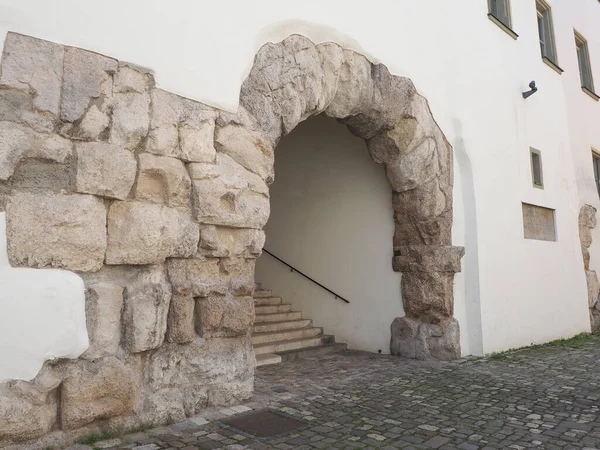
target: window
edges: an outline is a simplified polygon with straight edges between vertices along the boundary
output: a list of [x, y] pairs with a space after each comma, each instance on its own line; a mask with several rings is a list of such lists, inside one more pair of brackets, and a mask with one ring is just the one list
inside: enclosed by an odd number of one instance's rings
[[511, 28], [510, 5], [510, 0], [488, 0], [489, 12], [492, 15], [507, 27]]
[[542, 166], [541, 151], [534, 149], [530, 149], [531, 165], [532, 177], [533, 187], [543, 188], [543, 177]]
[[518, 35], [511, 28], [512, 24], [510, 10], [510, 0], [488, 0], [488, 6], [489, 12], [488, 16], [490, 20], [497, 24], [500, 28], [508, 34], [514, 39], [518, 39]]
[[599, 195], [600, 197], [600, 154], [597, 153], [593, 151], [592, 154], [593, 168], [596, 187]]
[[539, 38], [541, 54], [545, 62], [550, 62], [552, 67], [560, 73], [563, 71], [556, 65], [558, 64], [554, 39], [551, 9], [545, 2], [539, 0], [536, 2], [537, 12], [537, 18]]
[[[587, 42], [579, 33], [575, 32], [575, 39], [578, 62], [580, 75], [581, 85], [583, 89], [589, 91], [587, 92], [594, 95], [594, 89], [588, 46]], [[596, 99], [599, 96], [595, 95]]]

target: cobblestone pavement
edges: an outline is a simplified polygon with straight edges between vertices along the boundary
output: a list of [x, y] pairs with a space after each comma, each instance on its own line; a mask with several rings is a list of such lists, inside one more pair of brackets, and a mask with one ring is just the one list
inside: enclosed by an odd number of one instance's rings
[[[129, 448], [137, 450], [174, 449], [361, 449], [505, 449], [541, 448], [546, 449], [600, 449], [600, 337], [594, 336], [582, 348], [548, 347], [528, 349], [495, 358], [469, 358], [454, 362], [422, 362], [360, 352], [347, 352], [316, 358], [309, 358], [257, 369], [255, 400], [248, 405], [209, 412], [205, 417], [209, 423], [200, 417], [188, 422], [126, 436], [117, 441], [97, 443], [102, 448]], [[261, 408], [270, 408], [306, 421], [307, 427], [284, 436], [258, 439], [247, 436], [220, 423], [220, 418]]]

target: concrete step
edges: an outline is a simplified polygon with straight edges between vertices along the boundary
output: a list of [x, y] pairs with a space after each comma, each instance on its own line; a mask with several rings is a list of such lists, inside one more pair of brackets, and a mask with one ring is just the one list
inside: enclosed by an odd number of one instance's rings
[[256, 355], [256, 367], [258, 367], [266, 365], [277, 364], [281, 362], [282, 360], [281, 356], [277, 354], [270, 353], [266, 353], [264, 354]]
[[255, 298], [270, 297], [272, 296], [272, 294], [271, 290], [264, 290], [260, 289], [262, 290], [255, 290], [253, 295]]
[[282, 357], [282, 361], [288, 361], [308, 357], [313, 357], [320, 356], [331, 353], [344, 351], [347, 350], [347, 344], [343, 343], [332, 343], [324, 345], [309, 347], [285, 351], [277, 354]]
[[302, 319], [298, 320], [295, 320], [279, 322], [273, 322], [255, 323], [253, 327], [253, 333], [274, 332], [292, 329], [296, 329], [309, 327], [312, 325], [312, 321], [309, 319]]
[[280, 305], [264, 305], [255, 307], [255, 312], [258, 316], [258, 314], [264, 314], [283, 313], [291, 311], [293, 305], [289, 304], [282, 304]]
[[258, 297], [260, 298], [255, 298], [254, 301], [255, 306], [272, 305], [277, 305], [282, 304], [282, 298], [280, 297]]
[[267, 353], [278, 353], [308, 347], [318, 346], [335, 342], [334, 336], [324, 335], [309, 337], [297, 339], [286, 340], [278, 341], [255, 345], [254, 350], [256, 355]]
[[255, 317], [255, 323], [274, 322], [292, 321], [302, 319], [302, 312], [292, 311], [290, 312], [279, 313], [269, 314], [257, 314]]
[[252, 340], [253, 345], [286, 340], [290, 340], [321, 335], [323, 332], [323, 328], [311, 327], [309, 328], [301, 328], [275, 332], [253, 333]]

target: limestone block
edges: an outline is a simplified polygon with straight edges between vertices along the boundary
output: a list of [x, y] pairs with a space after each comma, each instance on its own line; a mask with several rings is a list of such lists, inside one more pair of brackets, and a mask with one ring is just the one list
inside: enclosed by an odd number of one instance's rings
[[590, 270], [586, 270], [586, 277], [588, 296], [588, 302], [589, 308], [595, 307], [598, 302], [598, 298], [600, 293], [600, 284], [596, 272]]
[[586, 271], [590, 269], [590, 253], [587, 247], [584, 247], [582, 244], [581, 248], [584, 265], [584, 270], [586, 270]]
[[395, 271], [402, 272], [449, 272], [456, 273], [461, 271], [461, 259], [464, 254], [464, 248], [460, 247], [429, 245], [421, 246], [406, 246], [394, 247], [395, 256], [393, 260], [393, 267]]
[[164, 203], [170, 206], [186, 206], [190, 205], [190, 201], [191, 181], [187, 171], [180, 160], [173, 158], [153, 155], [148, 153], [139, 154], [139, 173], [135, 197], [139, 200], [145, 200], [160, 203]]
[[172, 208], [163, 205], [138, 202], [117, 202], [111, 205], [108, 215], [108, 246], [106, 256], [106, 264], [151, 264], [163, 262], [167, 257], [188, 257], [195, 254], [199, 239], [199, 227], [193, 220], [188, 210]]
[[106, 210], [102, 200], [93, 196], [76, 194], [44, 194], [16, 193], [9, 198], [7, 205], [7, 238], [9, 261], [14, 266], [43, 267], [55, 267], [84, 272], [97, 270], [102, 267], [107, 244], [106, 237]]
[[254, 304], [253, 297], [249, 296], [243, 297], [235, 297], [231, 295], [224, 296], [210, 296], [206, 298], [198, 298], [196, 302], [196, 332], [201, 336], [205, 338], [214, 337], [225, 337], [245, 335], [251, 327], [254, 321]]
[[185, 389], [190, 386], [198, 386], [219, 385], [224, 383], [239, 382], [253, 379], [255, 360], [250, 336], [246, 335], [242, 337], [206, 339], [197, 338], [192, 342], [184, 345], [166, 343], [154, 352], [149, 355], [147, 369], [144, 373], [144, 384], [151, 390], [157, 390], [167, 388], [174, 388]]
[[189, 168], [193, 184], [192, 192], [195, 216], [200, 223], [226, 226], [238, 228], [249, 228], [262, 229], [267, 222], [270, 211], [268, 188], [260, 177], [248, 171], [228, 156], [220, 153], [217, 156], [217, 165], [199, 164], [190, 164]]
[[135, 180], [137, 165], [135, 158], [131, 153], [115, 145], [102, 142], [81, 142], [76, 144], [77, 164], [75, 180], [76, 190], [81, 193], [85, 193], [122, 200], [127, 198]]
[[111, 143], [116, 144], [128, 149], [134, 149], [148, 133], [149, 119], [149, 111], [150, 97], [146, 94], [142, 94], [135, 92], [128, 92], [114, 94], [113, 105], [112, 125], [109, 140]]
[[166, 339], [168, 342], [183, 343], [190, 342], [194, 340], [196, 336], [194, 321], [194, 314], [195, 302], [192, 295], [172, 295], [168, 318]]
[[427, 318], [432, 321], [437, 321], [453, 317], [453, 284], [454, 272], [408, 272], [403, 274], [401, 284], [402, 297], [405, 311], [408, 317], [417, 318]]
[[239, 256], [247, 258], [257, 257], [261, 255], [265, 240], [265, 234], [262, 230], [250, 229], [242, 229], [219, 227], [212, 225], [202, 226], [200, 234], [199, 253], [204, 256], [217, 257], [234, 257]]
[[101, 110], [98, 106], [93, 104], [86, 112], [79, 126], [78, 132], [75, 135], [75, 137], [86, 140], [98, 140], [103, 136], [109, 127], [110, 121], [108, 114]]
[[184, 122], [178, 127], [179, 139], [179, 151], [176, 155], [181, 159], [188, 162], [215, 163], [216, 151], [214, 145], [215, 123], [214, 119], [210, 119], [198, 123]]
[[317, 110], [322, 111], [327, 108], [335, 96], [338, 88], [338, 79], [341, 67], [344, 61], [344, 52], [341, 46], [332, 42], [325, 42], [316, 46], [323, 70], [323, 85], [321, 95], [319, 99]]
[[9, 121], [24, 124], [39, 132], [52, 132], [54, 129], [54, 116], [46, 112], [35, 110], [33, 104], [33, 93], [12, 89], [4, 89], [0, 88], [0, 121]]
[[115, 357], [108, 357], [96, 362], [79, 360], [69, 367], [61, 388], [61, 420], [62, 428], [66, 430], [72, 430], [102, 419], [106, 419], [133, 412], [136, 399], [139, 394], [139, 377], [132, 368], [127, 366]]
[[68, 162], [72, 153], [72, 145], [70, 141], [54, 134], [37, 133], [28, 128], [21, 125], [10, 122], [0, 122], [0, 180], [8, 180], [13, 174], [20, 161], [25, 158], [42, 160], [55, 163], [63, 164]]
[[40, 437], [50, 432], [54, 426], [57, 420], [59, 402], [56, 389], [62, 381], [47, 369], [43, 369], [33, 382], [24, 382], [6, 383], [0, 384], [0, 445], [4, 448], [5, 444], [16, 443]]
[[171, 296], [171, 288], [166, 276], [166, 269], [160, 265], [146, 267], [138, 273], [125, 287], [125, 303], [123, 316], [124, 342], [128, 350], [133, 353], [144, 351], [159, 347], [163, 342], [167, 326], [167, 320]]
[[110, 98], [112, 94], [112, 75], [117, 69], [117, 61], [99, 54], [73, 47], [66, 47], [64, 58], [64, 83], [62, 93], [60, 118], [67, 122], [74, 122], [82, 117], [94, 99]]
[[183, 295], [190, 294], [195, 297], [205, 297], [211, 294], [216, 295], [224, 295], [227, 291], [227, 283], [222, 279], [220, 266], [218, 258], [200, 258], [186, 259], [172, 258], [167, 261], [167, 266], [169, 279], [175, 291]]
[[223, 127], [217, 127], [215, 137], [215, 143], [217, 150], [226, 154], [239, 164], [248, 170], [258, 175], [269, 183], [274, 177], [274, 152], [270, 145], [255, 133], [245, 127], [229, 124]]
[[171, 421], [180, 422], [186, 420], [186, 415], [184, 405], [185, 398], [181, 389], [175, 388], [164, 389], [147, 391], [143, 393], [142, 411], [140, 413], [140, 417], [143, 422], [159, 426]]
[[600, 311], [599, 311], [596, 306], [595, 308], [590, 308], [590, 312], [591, 332], [593, 333], [597, 333], [600, 329]]
[[436, 324], [427, 323], [423, 323], [417, 320], [406, 317], [400, 317], [393, 320], [391, 327], [391, 342], [390, 346], [391, 354], [393, 355], [422, 360], [432, 359], [443, 360], [452, 360], [460, 358], [461, 354], [460, 350], [459, 329], [459, 323], [453, 318], [442, 321]]
[[114, 76], [114, 93], [129, 93], [133, 92], [138, 93], [143, 93], [148, 91], [154, 84], [154, 80], [151, 74], [142, 72], [132, 67], [124, 65], [118, 66], [118, 68]]
[[254, 392], [254, 381], [251, 379], [238, 382], [222, 383], [211, 386], [208, 390], [208, 406], [229, 406], [236, 405], [243, 401], [251, 399]]
[[217, 113], [210, 107], [159, 89], [154, 89], [150, 92], [151, 100], [150, 128], [145, 148], [147, 152], [159, 155], [179, 158], [185, 161], [212, 162], [211, 158], [214, 154], [213, 141], [214, 121]]
[[596, 224], [596, 208], [587, 204], [581, 207], [578, 219], [578, 225], [589, 228], [595, 228]]
[[63, 62], [65, 51], [63, 46], [31, 37], [9, 32], [6, 37], [0, 74], [0, 87], [4, 86], [21, 90], [30, 91], [34, 93], [33, 105], [37, 110], [44, 111], [56, 116], [59, 112], [59, 108], [63, 75]]
[[91, 359], [96, 359], [106, 354], [111, 355], [117, 352], [121, 338], [121, 315], [123, 304], [123, 287], [117, 285], [106, 283], [99, 283], [89, 286], [86, 290], [86, 318], [88, 333], [90, 341], [90, 347], [84, 355], [84, 358]]

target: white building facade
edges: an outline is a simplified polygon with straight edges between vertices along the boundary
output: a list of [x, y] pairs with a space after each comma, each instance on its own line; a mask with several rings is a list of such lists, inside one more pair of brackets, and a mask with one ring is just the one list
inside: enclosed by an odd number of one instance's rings
[[[4, 41], [9, 32], [111, 56], [141, 72], [153, 75], [157, 87], [219, 111], [220, 118], [238, 111], [241, 84], [248, 78], [256, 53], [268, 42], [278, 43], [294, 33], [319, 44], [331, 42], [384, 65], [392, 75], [410, 79], [419, 95], [426, 99], [433, 118], [453, 151], [452, 241], [443, 244], [449, 248], [464, 248], [460, 269], [453, 278], [453, 315], [459, 329], [460, 355], [482, 355], [573, 336], [595, 328], [600, 271], [600, 227], [595, 227], [596, 209], [600, 208], [600, 2], [595, 0], [382, 0], [366, 5], [360, 2], [307, 0], [303, 2], [106, 1], [102, 5], [70, 1], [0, 0], [0, 38]], [[252, 277], [304, 313], [350, 349], [389, 353], [393, 319], [405, 316], [401, 288], [402, 273], [393, 269], [392, 260], [400, 254], [390, 245], [395, 232], [394, 209], [389, 201], [396, 190], [387, 180], [385, 170], [370, 157], [367, 144], [330, 118], [302, 116], [306, 120], [279, 141], [276, 140], [274, 182], [270, 185], [270, 218], [265, 228], [264, 248], [336, 294], [289, 270], [289, 267], [264, 252], [252, 267]], [[46, 360], [78, 358], [96, 338], [85, 328], [83, 284], [73, 273], [93, 272], [82, 276], [86, 285], [106, 283], [94, 270], [69, 269], [68, 265], [50, 264], [59, 269], [10, 267], [11, 232], [4, 226], [6, 205], [12, 194], [7, 178], [0, 182], [0, 239], [8, 240], [8, 249], [0, 245], [0, 382], [35, 380]], [[1, 434], [0, 445], [30, 439], [56, 429], [43, 427], [38, 435]], [[94, 421], [63, 418], [64, 429], [77, 429]], [[48, 314], [48, 301], [59, 311], [50, 323], [41, 323], [36, 314]], [[17, 316], [32, 338], [21, 341], [15, 337]], [[250, 387], [238, 387], [225, 403], [246, 398]], [[259, 236], [244, 248], [258, 247], [243, 257], [250, 260], [263, 246]], [[138, 406], [95, 415], [103, 418], [135, 411]], [[123, 283], [135, 284], [142, 278], [161, 278], [157, 274], [133, 275]], [[234, 338], [211, 329], [205, 336]], [[209, 240], [199, 228], [200, 249]], [[197, 115], [215, 126], [219, 118]], [[27, 312], [16, 304], [26, 295]], [[166, 258], [189, 257], [190, 254], [166, 254]], [[197, 407], [184, 407], [186, 416], [197, 411]], [[145, 259], [120, 264], [151, 264]], [[242, 344], [245, 330], [234, 335]], [[138, 371], [128, 365], [115, 371]], [[0, 153], [0, 165], [11, 161]], [[148, 351], [138, 340], [136, 351]], [[139, 174], [129, 185], [139, 187]], [[212, 247], [210, 257], [223, 257]], [[11, 56], [4, 47], [3, 61]]]

